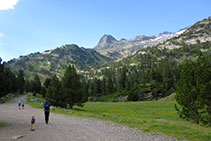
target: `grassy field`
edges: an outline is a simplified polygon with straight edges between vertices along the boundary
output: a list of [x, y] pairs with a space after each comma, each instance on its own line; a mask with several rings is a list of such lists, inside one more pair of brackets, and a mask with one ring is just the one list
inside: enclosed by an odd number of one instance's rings
[[[174, 108], [175, 100], [171, 101], [156, 101], [134, 102], [89, 102], [84, 105], [84, 107], [76, 107], [72, 110], [59, 108], [52, 108], [52, 112], [69, 115], [69, 116], [73, 116], [89, 118], [95, 118], [99, 119], [112, 121], [118, 123], [128, 126], [137, 128], [147, 132], [151, 132], [152, 131], [161, 133], [181, 139], [194, 140], [211, 140], [211, 127], [208, 127], [197, 125], [179, 118]], [[44, 101], [38, 94], [38, 101], [35, 103], [30, 101], [30, 99], [35, 97], [29, 96], [27, 99], [27, 103], [37, 108], [41, 108], [40, 104]]]

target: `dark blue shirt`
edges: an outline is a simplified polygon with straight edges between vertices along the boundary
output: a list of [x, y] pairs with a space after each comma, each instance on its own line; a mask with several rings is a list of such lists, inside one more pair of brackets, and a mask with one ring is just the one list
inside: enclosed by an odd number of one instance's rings
[[35, 118], [32, 118], [31, 123], [34, 124], [35, 124]]

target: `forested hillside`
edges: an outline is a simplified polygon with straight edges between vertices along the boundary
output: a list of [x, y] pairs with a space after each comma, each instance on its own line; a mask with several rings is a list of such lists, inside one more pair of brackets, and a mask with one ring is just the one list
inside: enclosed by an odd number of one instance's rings
[[19, 69], [23, 69], [25, 72], [27, 78], [32, 78], [35, 73], [36, 75], [36, 73], [42, 77], [40, 78], [44, 78], [52, 76], [54, 74], [56, 74], [60, 76], [64, 71], [64, 70], [67, 66], [68, 65], [73, 65], [79, 70], [83, 71], [87, 71], [91, 69], [96, 69], [101, 67], [102, 66], [106, 65], [112, 61], [108, 58], [101, 55], [94, 50], [92, 49], [79, 48], [77, 45], [71, 44], [73, 45], [65, 45], [61, 47], [57, 48], [53, 50], [48, 50], [42, 53], [36, 52], [38, 53], [33, 53], [25, 56], [21, 56], [17, 59], [12, 60], [8, 62], [7, 63], [6, 65], [10, 67], [16, 74]]

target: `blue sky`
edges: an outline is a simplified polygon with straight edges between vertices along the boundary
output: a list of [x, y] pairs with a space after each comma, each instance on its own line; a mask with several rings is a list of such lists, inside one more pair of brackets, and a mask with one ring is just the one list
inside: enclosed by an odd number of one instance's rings
[[117, 39], [125, 38], [130, 39], [140, 35], [154, 35], [166, 31], [174, 32], [180, 29], [191, 25], [210, 16], [211, 16], [211, 0], [0, 0], [0, 57], [5, 61], [35, 52], [43, 52], [44, 50], [53, 49], [65, 44], [71, 44], [73, 43], [88, 48], [94, 47], [98, 42], [101, 37], [105, 34], [110, 34]]

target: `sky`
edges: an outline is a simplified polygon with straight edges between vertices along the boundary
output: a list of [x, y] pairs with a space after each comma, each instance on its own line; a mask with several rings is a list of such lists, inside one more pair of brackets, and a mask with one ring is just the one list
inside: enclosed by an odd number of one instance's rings
[[17, 58], [21, 55], [25, 55], [36, 52], [43, 52], [43, 51], [56, 48], [66, 44], [76, 44], [81, 47], [92, 48], [97, 45], [100, 38], [105, 34], [109, 34], [113, 36], [118, 40], [122, 38], [131, 39], [141, 35], [153, 35], [161, 33], [165, 31], [174, 32], [186, 27], [192, 25], [198, 21], [202, 20], [211, 16], [211, 0], [0, 0], [0, 57], [5, 61], [9, 61], [10, 59]]

